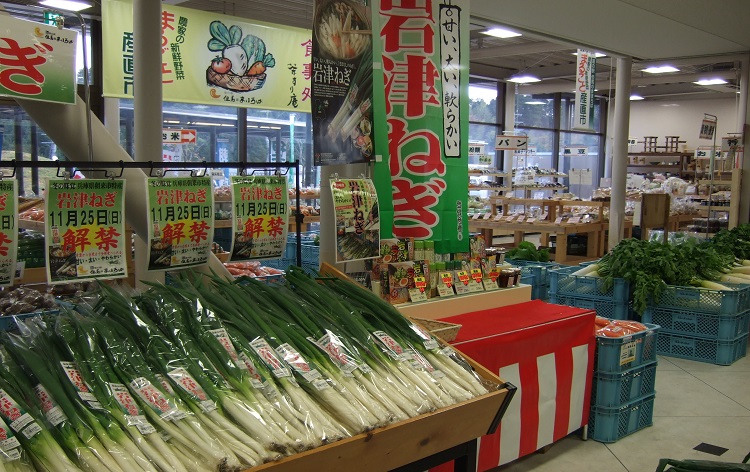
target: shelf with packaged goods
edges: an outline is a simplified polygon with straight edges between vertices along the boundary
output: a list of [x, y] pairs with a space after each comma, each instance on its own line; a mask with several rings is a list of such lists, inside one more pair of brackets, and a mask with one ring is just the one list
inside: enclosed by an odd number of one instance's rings
[[501, 192], [505, 192], [512, 191], [512, 187], [491, 187], [473, 186], [469, 186], [468, 189], [470, 191], [480, 191]]

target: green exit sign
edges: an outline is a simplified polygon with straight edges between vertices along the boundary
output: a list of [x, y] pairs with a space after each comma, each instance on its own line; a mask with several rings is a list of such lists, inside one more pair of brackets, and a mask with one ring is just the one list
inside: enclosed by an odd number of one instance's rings
[[57, 20], [58, 18], [62, 19], [62, 15], [49, 11], [44, 11], [44, 23], [49, 25], [52, 26], [57, 26]]

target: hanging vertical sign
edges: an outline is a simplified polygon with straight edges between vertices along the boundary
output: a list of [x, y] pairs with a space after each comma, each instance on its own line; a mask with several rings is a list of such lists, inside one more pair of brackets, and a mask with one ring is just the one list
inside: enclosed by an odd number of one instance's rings
[[285, 176], [231, 176], [233, 222], [231, 260], [270, 259], [282, 257], [286, 246], [289, 210], [287, 180]]
[[363, 0], [317, 0], [315, 4], [314, 32], [312, 46], [312, 73], [311, 77], [314, 159], [315, 165], [330, 165], [368, 162], [373, 154], [372, 113], [373, 55], [370, 10]]
[[703, 119], [702, 122], [699, 137], [701, 139], [713, 139], [715, 132], [716, 132], [717, 120], [715, 116], [706, 114]]
[[214, 213], [212, 183], [211, 177], [159, 178], [148, 178], [147, 184], [148, 212], [148, 239], [149, 249], [148, 270], [155, 271], [181, 268], [203, 264], [208, 261], [213, 240], [214, 224]]
[[336, 258], [337, 262], [341, 262], [379, 257], [380, 223], [377, 194], [374, 183], [369, 179], [331, 179], [330, 183], [333, 199], [336, 221], [337, 247]]
[[0, 15], [0, 95], [5, 95], [53, 102], [74, 103], [76, 96], [76, 76], [75, 61], [77, 33], [71, 30], [59, 29], [52, 26], [18, 19], [10, 15]]
[[594, 52], [578, 48], [577, 57], [576, 92], [575, 95], [575, 118], [574, 128], [579, 129], [593, 129], [593, 122], [595, 98], [594, 99], [596, 66], [596, 60]]
[[18, 239], [18, 215], [17, 180], [13, 179], [0, 180], [0, 286], [12, 285], [14, 281], [16, 270], [17, 251]]
[[125, 277], [127, 273], [126, 256], [131, 251], [130, 242], [125, 239], [124, 214], [124, 198], [125, 180], [95, 179], [68, 180], [64, 179], [49, 179], [47, 186], [47, 195], [45, 201], [45, 230], [47, 253], [47, 283], [57, 283], [98, 279]]
[[376, 127], [376, 147], [375, 182], [380, 200], [381, 230], [384, 238], [434, 239], [437, 252], [468, 252], [467, 198], [468, 192], [468, 36], [469, 4], [467, 0], [412, 2], [395, 2], [388, 0], [375, 0], [373, 4], [373, 34], [376, 70], [374, 76]]

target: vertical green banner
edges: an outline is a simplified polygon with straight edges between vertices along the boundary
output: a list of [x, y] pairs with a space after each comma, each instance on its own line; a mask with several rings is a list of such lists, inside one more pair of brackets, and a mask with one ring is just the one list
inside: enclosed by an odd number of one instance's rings
[[61, 29], [47, 25], [18, 19], [8, 14], [0, 15], [0, 94], [38, 100], [68, 103], [74, 103], [76, 95], [76, 63], [75, 59], [77, 35], [76, 31]]
[[213, 239], [214, 227], [214, 210], [212, 182], [210, 177], [161, 178], [148, 178], [148, 241], [150, 249], [149, 254], [148, 270], [155, 271], [188, 267], [207, 263]]
[[47, 253], [47, 273], [48, 283], [57, 283], [98, 279], [123, 277], [127, 275], [127, 256], [132, 250], [130, 241], [126, 241], [125, 234], [124, 202], [125, 180], [95, 179], [75, 180], [49, 179], [45, 204], [45, 229]]
[[435, 241], [436, 252], [468, 252], [467, 202], [468, 198], [468, 154], [469, 0], [409, 2], [395, 2], [391, 0], [374, 0], [373, 5], [373, 41], [377, 59], [373, 87], [375, 91], [374, 101], [376, 150], [375, 183], [380, 197], [381, 227], [383, 237], [430, 239]]
[[377, 195], [374, 184], [371, 179], [331, 179], [330, 183], [334, 206], [336, 222], [337, 246], [336, 261], [342, 262], [379, 257], [380, 224]]
[[286, 245], [289, 211], [287, 180], [285, 176], [231, 176], [233, 221], [231, 260], [269, 259], [282, 258]]
[[573, 128], [578, 129], [590, 130], [593, 129], [593, 123], [595, 99], [596, 54], [592, 51], [582, 49], [578, 49], [577, 54], [577, 67], [576, 82], [575, 105], [575, 115], [576, 119]]
[[0, 286], [13, 285], [16, 271], [17, 250], [18, 240], [18, 215], [17, 182], [14, 178], [9, 180], [0, 180]]

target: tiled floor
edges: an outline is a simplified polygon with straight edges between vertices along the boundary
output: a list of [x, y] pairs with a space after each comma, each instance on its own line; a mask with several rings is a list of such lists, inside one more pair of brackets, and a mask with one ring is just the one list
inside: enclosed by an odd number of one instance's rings
[[[556, 443], [545, 453], [536, 453], [493, 470], [499, 472], [520, 472], [533, 470], [540, 472], [566, 472], [595, 470], [599, 472], [630, 472], [655, 471], [660, 458], [715, 460], [729, 462], [740, 462], [750, 450], [750, 357], [742, 358], [730, 366], [721, 366], [668, 357], [659, 356], [657, 370], [653, 425], [611, 444], [604, 444], [591, 440], [583, 441], [579, 436], [571, 435]], [[729, 449], [719, 457], [710, 454], [696, 451], [692, 449], [703, 442]]]

